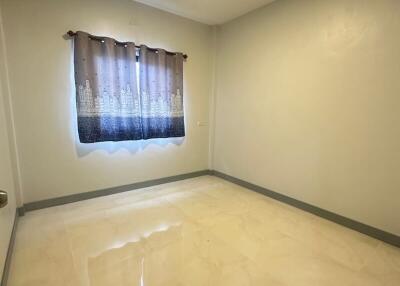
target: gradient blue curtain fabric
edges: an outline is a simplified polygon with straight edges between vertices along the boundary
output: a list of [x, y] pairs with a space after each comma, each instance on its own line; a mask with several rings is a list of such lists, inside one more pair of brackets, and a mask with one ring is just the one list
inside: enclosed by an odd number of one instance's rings
[[76, 95], [78, 122], [78, 130], [80, 142], [89, 143], [108, 141], [138, 140], [143, 139], [173, 137], [181, 137], [185, 135], [182, 91], [183, 87], [183, 54], [172, 54], [160, 49], [155, 51], [149, 49], [145, 46], [140, 46], [140, 85], [137, 81], [136, 66], [136, 48], [134, 43], [121, 44], [110, 38], [100, 38], [94, 37], [84, 32], [77, 32], [74, 42], [74, 56]]
[[78, 31], [74, 41], [74, 57], [78, 128], [80, 142], [88, 143], [107, 141], [137, 140], [142, 138], [141, 120], [140, 99], [137, 90], [136, 63], [136, 50], [134, 42], [119, 46], [114, 39], [108, 38], [101, 40], [94, 40], [86, 33]]
[[139, 68], [141, 108], [141, 119], [142, 125], [143, 139], [173, 137], [181, 137], [185, 136], [183, 100], [183, 56], [181, 53], [171, 54], [162, 49], [154, 50], [142, 45], [140, 48], [139, 61], [140, 63]]

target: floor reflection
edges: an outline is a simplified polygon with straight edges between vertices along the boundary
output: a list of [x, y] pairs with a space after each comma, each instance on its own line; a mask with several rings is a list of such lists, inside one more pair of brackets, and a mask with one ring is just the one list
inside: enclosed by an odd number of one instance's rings
[[135, 286], [190, 286], [303, 285], [400, 286], [400, 250], [378, 241], [214, 177], [205, 176], [197, 178], [143, 189], [28, 213], [19, 223], [9, 282], [10, 286], [100, 286], [104, 285]]

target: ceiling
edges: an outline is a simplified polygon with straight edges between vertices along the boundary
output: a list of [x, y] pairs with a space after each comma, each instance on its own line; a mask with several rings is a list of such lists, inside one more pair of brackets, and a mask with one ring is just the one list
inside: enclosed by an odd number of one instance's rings
[[233, 19], [253, 10], [272, 2], [276, 0], [133, 0], [171, 13], [173, 13], [200, 22], [211, 25], [221, 24]]

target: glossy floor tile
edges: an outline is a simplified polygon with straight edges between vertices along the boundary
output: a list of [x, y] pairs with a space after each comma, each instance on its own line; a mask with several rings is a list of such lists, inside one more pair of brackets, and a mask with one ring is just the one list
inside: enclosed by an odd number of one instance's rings
[[9, 286], [73, 286], [112, 286], [189, 286], [304, 285], [367, 286], [371, 285], [400, 286], [400, 249], [391, 246], [220, 179], [209, 176], [196, 178], [133, 191], [28, 213], [20, 220], [9, 282]]

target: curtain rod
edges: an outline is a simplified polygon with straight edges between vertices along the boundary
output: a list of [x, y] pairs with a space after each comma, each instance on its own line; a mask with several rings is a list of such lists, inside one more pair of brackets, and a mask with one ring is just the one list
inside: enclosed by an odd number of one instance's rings
[[[107, 37], [102, 37], [96, 36], [89, 34], [89, 38], [90, 38], [94, 40], [98, 40], [100, 41], [105, 39]], [[68, 36], [73, 37], [77, 35], [77, 33], [70, 30], [67, 33]], [[121, 45], [125, 45], [129, 43], [130, 42], [122, 42], [115, 40], [116, 43]], [[167, 54], [174, 55], [178, 53], [174, 52], [166, 51]], [[159, 49], [153, 48], [147, 48], [152, 51], [156, 51]], [[183, 54], [183, 57], [185, 60], [189, 57], [185, 54]], [[140, 46], [135, 45], [136, 48], [140, 48]]]

